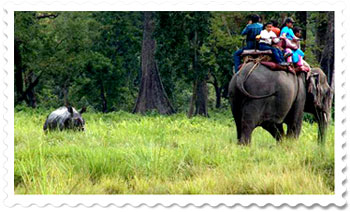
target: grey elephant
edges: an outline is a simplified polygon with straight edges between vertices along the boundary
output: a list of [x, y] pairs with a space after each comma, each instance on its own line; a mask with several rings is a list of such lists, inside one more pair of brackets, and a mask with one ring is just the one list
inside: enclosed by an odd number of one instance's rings
[[51, 130], [60, 129], [58, 130], [70, 129], [82, 131], [84, 131], [85, 122], [81, 114], [85, 112], [87, 108], [83, 107], [79, 112], [74, 108], [70, 106], [63, 106], [50, 113], [47, 118], [44, 124], [43, 129], [44, 131]]
[[296, 75], [285, 71], [278, 71], [269, 69], [263, 65], [259, 64], [254, 68], [254, 62], [249, 62], [240, 71], [232, 77], [229, 87], [229, 97], [233, 116], [236, 124], [238, 141], [239, 144], [249, 144], [251, 140], [251, 135], [253, 131], [257, 126], [261, 126], [266, 130], [279, 142], [284, 135], [283, 123], [287, 124], [287, 137], [291, 137], [298, 138], [301, 130], [304, 111], [313, 114], [318, 124], [318, 142], [324, 142], [325, 138], [325, 133], [330, 120], [331, 108], [333, 96], [333, 91], [327, 82], [327, 78], [321, 69], [317, 68], [311, 69], [310, 73], [301, 72]]

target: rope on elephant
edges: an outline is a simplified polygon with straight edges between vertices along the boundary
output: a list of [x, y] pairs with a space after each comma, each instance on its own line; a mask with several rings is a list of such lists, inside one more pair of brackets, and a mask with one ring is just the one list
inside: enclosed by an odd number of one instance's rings
[[[240, 68], [240, 72], [237, 78], [238, 86], [239, 89], [242, 93], [250, 98], [257, 99], [266, 98], [271, 96], [275, 94], [275, 92], [265, 95], [260, 96], [256, 96], [251, 94], [245, 89], [244, 85], [246, 81], [249, 77], [252, 72], [260, 65], [263, 60], [265, 61], [266, 59], [266, 57], [262, 56], [257, 57], [259, 58], [254, 58], [249, 56], [248, 57], [244, 59], [244, 64], [243, 64], [241, 69]], [[250, 69], [248, 72], [245, 72], [243, 73], [244, 77], [242, 80], [242, 73], [243, 71], [241, 70], [243, 67], [247, 65], [247, 63], [251, 63], [249, 62], [253, 62], [254, 64]], [[245, 74], [246, 73], [248, 74]]]
[[254, 63], [253, 67], [249, 70], [247, 74], [246, 74], [243, 82], [245, 82], [253, 71], [261, 64], [261, 61], [264, 61], [268, 59], [269, 58], [265, 55], [261, 56], [260, 56], [256, 58], [248, 57], [245, 59], [243, 66], [242, 64], [242, 69], [247, 63], [251, 62], [255, 62]]

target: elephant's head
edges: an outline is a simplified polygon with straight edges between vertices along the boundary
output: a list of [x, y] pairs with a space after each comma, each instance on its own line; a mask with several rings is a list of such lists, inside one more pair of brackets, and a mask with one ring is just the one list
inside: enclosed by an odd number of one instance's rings
[[306, 86], [307, 84], [307, 94], [305, 107], [305, 111], [314, 115], [316, 120], [318, 123], [318, 141], [324, 143], [325, 140], [327, 127], [331, 120], [331, 111], [333, 96], [333, 90], [327, 82], [327, 77], [321, 69], [317, 68], [313, 68], [309, 73], [307, 79]]

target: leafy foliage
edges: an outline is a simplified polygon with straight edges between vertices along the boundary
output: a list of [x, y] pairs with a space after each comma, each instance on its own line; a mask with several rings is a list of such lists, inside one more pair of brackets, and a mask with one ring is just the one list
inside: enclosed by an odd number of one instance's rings
[[[112, 111], [123, 110], [132, 111], [136, 99], [141, 76], [141, 60], [142, 30], [143, 16], [141, 12], [61, 12], [39, 11], [35, 12], [15, 12], [15, 46], [18, 51], [18, 55], [15, 59], [15, 105], [23, 104], [23, 98], [28, 106], [45, 108], [61, 106], [67, 102], [77, 107], [88, 106], [98, 111]], [[232, 54], [242, 46], [243, 37], [239, 34], [247, 23], [249, 15], [254, 12], [156, 12], [156, 30], [154, 35], [157, 43], [156, 58], [164, 88], [170, 100], [177, 111], [187, 111], [193, 88], [193, 81], [201, 77], [214, 86], [209, 88], [209, 105], [213, 105], [222, 97], [227, 98], [227, 87], [232, 74], [233, 61]], [[313, 66], [320, 66], [320, 61], [324, 56], [327, 43], [321, 41], [327, 26], [327, 12], [279, 12], [275, 11], [271, 12], [256, 12], [262, 16], [262, 22], [276, 20], [281, 24], [286, 17], [293, 17], [305, 31], [307, 37], [304, 42], [306, 46], [305, 58]], [[24, 91], [32, 89], [31, 96]], [[31, 104], [28, 98], [32, 99], [37, 104]], [[302, 18], [306, 15], [307, 20]]]

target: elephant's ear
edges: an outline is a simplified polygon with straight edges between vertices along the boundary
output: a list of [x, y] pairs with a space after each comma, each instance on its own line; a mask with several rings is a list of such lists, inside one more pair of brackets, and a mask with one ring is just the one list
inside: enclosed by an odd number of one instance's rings
[[67, 105], [66, 107], [68, 111], [71, 115], [72, 117], [73, 115], [73, 108], [72, 107]]
[[319, 105], [321, 104], [321, 100], [320, 96], [321, 92], [320, 89], [321, 89], [319, 77], [319, 73], [311, 73], [311, 74], [308, 79], [308, 93], [313, 97], [313, 101], [315, 105]]
[[86, 107], [84, 107], [86, 106], [82, 107], [79, 113], [81, 114], [85, 112], [86, 112]]

